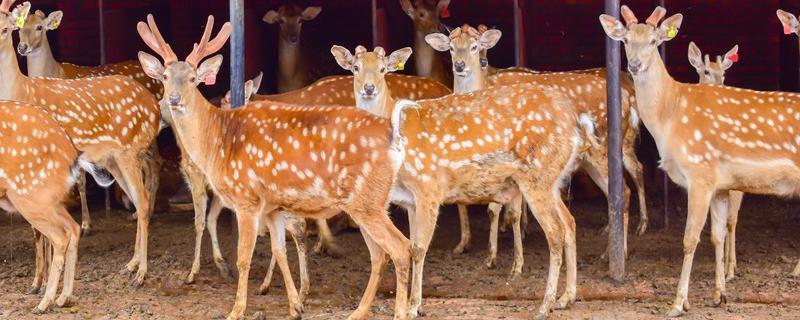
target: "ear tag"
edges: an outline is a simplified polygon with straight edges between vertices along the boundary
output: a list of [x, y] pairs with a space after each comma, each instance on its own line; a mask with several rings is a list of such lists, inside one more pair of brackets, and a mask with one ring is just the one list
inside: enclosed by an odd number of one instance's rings
[[788, 25], [787, 24], [783, 24], [783, 33], [786, 35], [788, 35], [792, 33], [793, 32], [792, 28]]
[[739, 61], [739, 57], [738, 53], [734, 53], [736, 54], [732, 54], [729, 58], [733, 63], [734, 61], [734, 63]]
[[207, 75], [203, 81], [205, 85], [214, 85], [216, 82], [216, 73], [212, 73], [208, 75]]
[[52, 26], [53, 29], [57, 29], [60, 25], [60, 21], [55, 21]]
[[16, 19], [15, 24], [18, 28], [23, 28], [25, 24], [25, 17], [22, 15], [21, 15]]
[[443, 7], [441, 11], [440, 15], [442, 18], [446, 18], [450, 17], [450, 13], [447, 7]]
[[677, 34], [677, 30], [674, 26], [670, 26], [667, 33], [668, 38], [670, 39], [674, 38]]
[[396, 66], [396, 70], [404, 70], [404, 63], [402, 62], [398, 62]]

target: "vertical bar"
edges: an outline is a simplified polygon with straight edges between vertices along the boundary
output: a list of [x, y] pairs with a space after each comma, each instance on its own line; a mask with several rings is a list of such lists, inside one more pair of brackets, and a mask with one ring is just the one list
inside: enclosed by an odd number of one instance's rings
[[[232, 26], [232, 30], [230, 46], [230, 65], [231, 107], [235, 109], [244, 105], [244, 19], [243, 15], [244, 7], [243, 0], [229, 0], [230, 19]], [[232, 243], [238, 244], [238, 225], [235, 211], [231, 216]], [[231, 261], [237, 261], [236, 250], [232, 250], [232, 257]]]
[[[608, 146], [609, 180], [609, 246], [609, 266], [611, 278], [617, 281], [622, 281], [625, 270], [624, 243], [624, 236], [622, 210], [623, 201], [622, 196], [622, 186], [623, 180], [622, 176], [621, 117], [620, 69], [621, 61], [621, 51], [619, 42], [606, 37], [607, 98], [608, 110]], [[620, 7], [619, 0], [605, 0], [605, 13], [618, 18]]]
[[378, 46], [379, 40], [378, 32], [377, 9], [377, 0], [372, 0], [371, 3], [371, 8], [372, 30], [372, 44], [373, 48], [377, 46]]
[[99, 29], [100, 59], [100, 64], [102, 65], [107, 63], [105, 34], [104, 25], [104, 10], [103, 6], [104, 0], [98, 0]]
[[527, 66], [526, 59], [526, 45], [524, 27], [524, 22], [522, 13], [522, 9], [521, 5], [520, 0], [514, 0], [513, 4], [514, 6], [514, 19], [515, 41], [515, 65], [518, 67], [523, 67]]

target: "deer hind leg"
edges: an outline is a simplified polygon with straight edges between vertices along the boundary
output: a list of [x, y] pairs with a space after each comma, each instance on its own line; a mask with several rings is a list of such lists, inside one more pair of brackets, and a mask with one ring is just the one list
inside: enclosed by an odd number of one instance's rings
[[513, 279], [521, 275], [522, 269], [524, 262], [522, 239], [523, 239], [523, 233], [521, 230], [521, 222], [523, 197], [521, 193], [512, 199], [510, 203], [506, 205], [506, 215], [510, 218], [511, 222], [514, 239], [514, 260], [510, 274]]
[[269, 235], [271, 242], [272, 255], [276, 258], [278, 266], [282, 274], [289, 302], [289, 314], [291, 319], [300, 319], [303, 311], [303, 305], [294, 283], [288, 263], [286, 252], [285, 234], [286, 228], [285, 214], [282, 212], [276, 212], [271, 214], [267, 214], [265, 221], [269, 231]]
[[200, 267], [200, 261], [203, 233], [204, 235], [206, 224], [206, 206], [207, 202], [206, 183], [204, 176], [191, 161], [185, 158], [181, 162], [181, 169], [187, 179], [189, 187], [191, 191], [195, 215], [194, 219], [195, 229], [195, 242], [193, 262], [190, 271], [184, 282], [188, 284], [194, 283], [195, 277], [199, 271]]
[[277, 261], [276, 257], [273, 255], [271, 255], [269, 264], [267, 272], [258, 291], [258, 295], [266, 295], [269, 291], [273, 277]]
[[91, 223], [91, 219], [88, 207], [88, 203], [86, 193], [86, 173], [84, 170], [80, 170], [80, 172], [77, 186], [79, 191], [80, 198], [81, 204], [81, 210], [82, 214], [81, 219], [81, 230], [84, 235], [89, 235], [90, 231]]
[[728, 195], [729, 197], [729, 206], [727, 224], [727, 237], [725, 243], [725, 257], [726, 277], [726, 281], [730, 281], [735, 278], [736, 260], [736, 245], [735, 234], [739, 211], [743, 200], [744, 193], [739, 191], [729, 191]]
[[714, 247], [715, 255], [715, 288], [713, 291], [712, 300], [715, 305], [719, 305], [726, 302], [725, 277], [724, 265], [725, 251], [724, 253], [727, 228], [727, 217], [729, 213], [729, 197], [727, 192], [722, 193], [718, 193], [712, 200], [710, 208], [711, 216], [711, 240]]
[[208, 232], [209, 232], [211, 239], [213, 260], [218, 269], [220, 274], [226, 281], [233, 282], [233, 276], [220, 250], [217, 227], [218, 218], [222, 210], [222, 199], [217, 195], [212, 194], [212, 198], [207, 221]]
[[410, 301], [410, 305], [408, 313], [409, 318], [414, 318], [421, 314], [420, 310], [422, 301], [422, 282], [425, 257], [434, 233], [440, 204], [441, 194], [438, 190], [425, 190], [414, 194], [416, 199], [416, 207], [412, 211], [409, 207], [409, 220], [411, 240], [411, 250], [413, 266], [412, 273]]
[[[605, 195], [607, 199], [610, 199], [608, 185], [609, 181], [608, 160], [605, 156], [601, 155], [593, 154], [590, 160], [586, 161], [583, 166], [584, 170]], [[627, 258], [627, 253], [628, 217], [629, 217], [628, 210], [630, 191], [626, 184], [623, 181], [622, 185], [623, 193], [623, 206], [622, 210], [623, 218], [623, 241], [624, 253]], [[608, 211], [608, 218], [611, 222], [613, 212], [609, 206]], [[603, 258], [607, 257], [608, 249], [607, 247], [605, 251], [602, 255]], [[606, 231], [609, 227], [608, 225], [605, 227]]]
[[676, 297], [671, 310], [668, 314], [668, 317], [677, 317], [689, 310], [688, 291], [690, 276], [694, 255], [701, 233], [707, 218], [711, 199], [714, 190], [700, 177], [690, 184], [688, 191], [688, 210], [687, 223], [683, 241], [683, 246], [684, 256], [680, 279], [678, 285]]
[[236, 207], [236, 219], [238, 226], [239, 234], [237, 246], [237, 261], [238, 277], [237, 290], [234, 305], [227, 319], [239, 319], [243, 318], [247, 303], [247, 293], [249, 273], [254, 247], [256, 243], [257, 230], [255, 219], [256, 211], [246, 207]]
[[35, 256], [34, 279], [27, 293], [30, 294], [38, 294], [42, 288], [44, 281], [44, 275], [47, 274], [47, 261], [52, 255], [51, 249], [48, 241], [42, 234], [42, 233], [33, 228], [32, 229], [34, 237]]
[[457, 205], [458, 210], [461, 232], [461, 236], [460, 241], [457, 246], [453, 249], [453, 253], [457, 254], [461, 254], [469, 249], [469, 245], [471, 236], [470, 229], [468, 213], [468, 207], [465, 205]]
[[134, 286], [140, 286], [144, 283], [144, 279], [147, 272], [147, 253], [149, 224], [151, 215], [150, 208], [150, 195], [144, 184], [145, 184], [141, 161], [139, 161], [137, 155], [127, 154], [121, 154], [114, 157], [114, 161], [117, 169], [127, 187], [122, 189], [129, 191], [128, 196], [133, 202], [136, 208], [137, 224], [137, 233], [135, 245], [134, 255], [130, 262], [127, 264], [126, 269], [131, 272], [137, 271], [132, 283]]
[[[629, 174], [633, 180], [636, 190], [639, 203], [640, 219], [635, 233], [639, 236], [643, 235], [646, 231], [648, 226], [648, 217], [646, 197], [646, 193], [644, 185], [644, 173], [643, 166], [636, 156], [633, 142], [629, 142], [626, 134], [623, 146], [623, 164], [625, 169]], [[635, 136], [633, 139], [635, 142]]]
[[369, 319], [370, 307], [373, 302], [379, 286], [379, 279], [385, 270], [387, 263], [387, 255], [377, 244], [365, 230], [362, 227], [360, 230], [369, 250], [371, 263], [371, 271], [368, 283], [357, 308], [348, 318], [349, 320], [364, 319]]
[[74, 286], [74, 281], [76, 272], [77, 264], [78, 245], [80, 237], [80, 229], [77, 224], [72, 219], [67, 211], [64, 207], [55, 208], [59, 217], [68, 225], [67, 232], [69, 236], [69, 241], [67, 245], [64, 269], [64, 277], [62, 291], [56, 303], [59, 307], [63, 307], [72, 303], [74, 299], [72, 295]]
[[496, 203], [490, 203], [488, 206], [487, 212], [489, 215], [490, 221], [489, 244], [488, 246], [489, 250], [489, 254], [485, 260], [484, 264], [485, 264], [487, 268], [492, 268], [496, 265], [497, 247], [498, 236], [499, 220], [500, 213], [502, 210], [503, 205]]
[[314, 248], [314, 251], [318, 253], [320, 252], [324, 252], [331, 256], [336, 258], [344, 256], [344, 250], [336, 244], [335, 238], [333, 235], [326, 219], [316, 219], [315, 221], [318, 228], [318, 234], [319, 240], [317, 244]]
[[556, 303], [556, 309], [565, 309], [575, 302], [576, 298], [577, 262], [576, 235], [576, 226], [574, 218], [569, 211], [561, 199], [560, 192], [556, 192], [553, 197], [561, 222], [564, 227], [565, 237], [565, 243], [566, 283], [565, 291]]

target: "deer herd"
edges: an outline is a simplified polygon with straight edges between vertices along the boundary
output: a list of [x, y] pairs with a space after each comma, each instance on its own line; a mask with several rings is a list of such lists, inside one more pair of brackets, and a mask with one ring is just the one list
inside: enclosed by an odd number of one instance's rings
[[[75, 302], [73, 295], [79, 240], [90, 228], [84, 188], [86, 171], [103, 187], [116, 183], [135, 206], [137, 225], [133, 256], [122, 271], [134, 273], [133, 285], [142, 285], [147, 272], [148, 233], [161, 164], [154, 140], [162, 128], [172, 127], [181, 152], [181, 168], [191, 192], [195, 213], [195, 255], [186, 283], [192, 283], [199, 270], [202, 238], [208, 224], [214, 261], [223, 277], [239, 276], [231, 320], [245, 317], [249, 272], [257, 236], [269, 234], [272, 254], [270, 269], [258, 292], [266, 292], [277, 265], [288, 295], [290, 317], [300, 319], [310, 286], [305, 241], [307, 218], [315, 221], [319, 230], [318, 250], [347, 255], [336, 243], [326, 221], [342, 212], [359, 228], [370, 253], [371, 271], [365, 292], [350, 319], [367, 319], [389, 259], [395, 268], [396, 288], [394, 319], [406, 319], [421, 316], [423, 269], [442, 204], [458, 204], [462, 236], [454, 252], [462, 254], [471, 242], [466, 205], [488, 204], [490, 228], [488, 266], [495, 265], [500, 212], [504, 208], [515, 239], [511, 276], [521, 275], [527, 206], [542, 229], [549, 248], [549, 269], [542, 301], [536, 317], [544, 318], [554, 309], [568, 308], [577, 298], [576, 224], [560, 193], [576, 170], [584, 171], [608, 197], [607, 114], [605, 68], [545, 73], [523, 68], [500, 69], [490, 66], [486, 53], [500, 41], [503, 32], [480, 25], [445, 29], [439, 18], [448, 16], [449, 1], [398, 1], [414, 24], [414, 45], [391, 52], [378, 48], [332, 46], [333, 61], [353, 76], [331, 76], [316, 80], [300, 45], [301, 23], [315, 19], [323, 8], [286, 5], [266, 13], [262, 21], [279, 26], [277, 94], [258, 95], [261, 76], [247, 83], [245, 107], [231, 109], [228, 96], [216, 107], [197, 87], [213, 84], [223, 61], [220, 53], [233, 29], [225, 22], [214, 35], [214, 17], [209, 15], [202, 38], [182, 60], [162, 35], [152, 14], [136, 26], [139, 36], [153, 54], [139, 51], [138, 60], [90, 68], [55, 61], [46, 33], [59, 27], [64, 13], [31, 12], [31, 3], [2, 0], [0, 7], [0, 147], [0, 209], [19, 213], [33, 226], [37, 261], [30, 293], [45, 292], [34, 313]], [[666, 11], [659, 6], [642, 24], [627, 6], [621, 6], [622, 21], [605, 14], [598, 18], [607, 36], [624, 44], [628, 68], [621, 80], [623, 163], [638, 194], [640, 217], [636, 233], [645, 234], [648, 225], [643, 168], [634, 151], [641, 122], [654, 138], [663, 171], [688, 192], [688, 215], [684, 237], [683, 265], [670, 318], [689, 311], [688, 290], [694, 254], [709, 211], [716, 267], [713, 303], [726, 303], [725, 283], [736, 274], [735, 228], [744, 192], [790, 196], [800, 193], [800, 95], [782, 92], [762, 92], [724, 86], [725, 73], [738, 59], [738, 46], [713, 60], [691, 42], [687, 58], [699, 75], [700, 84], [679, 83], [670, 76], [658, 51], [659, 45], [676, 37], [684, 17], [679, 13], [665, 18]], [[218, 246], [217, 219], [224, 206], [235, 212], [238, 231], [236, 274], [230, 271]], [[64, 201], [76, 181], [81, 188], [82, 224], [78, 225], [65, 209]], [[286, 253], [286, 230], [296, 242], [300, 265], [300, 291], [295, 287]], [[409, 223], [408, 239], [393, 223], [387, 211], [390, 203], [407, 210]], [[777, 10], [786, 34], [800, 33], [800, 23], [794, 15]], [[415, 76], [399, 75], [413, 52]], [[629, 189], [624, 188], [623, 222], [627, 234]], [[448, 69], [437, 52], [450, 52], [453, 67]], [[563, 263], [566, 277], [561, 295], [556, 295]], [[19, 69], [17, 54], [26, 57], [28, 75]], [[19, 41], [15, 50], [11, 32], [18, 31]], [[61, 295], [55, 297], [63, 273]], [[800, 262], [793, 273], [800, 276]]]

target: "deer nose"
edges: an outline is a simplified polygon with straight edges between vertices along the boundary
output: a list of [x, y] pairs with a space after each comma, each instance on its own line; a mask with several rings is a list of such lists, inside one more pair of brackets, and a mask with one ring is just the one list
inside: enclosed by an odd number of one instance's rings
[[637, 60], [630, 60], [628, 64], [628, 66], [629, 70], [633, 73], [636, 73], [641, 70], [642, 66], [642, 64], [641, 60], [635, 59]]
[[181, 96], [178, 94], [170, 94], [168, 98], [170, 104], [174, 106], [178, 105], [181, 101]]
[[464, 61], [454, 62], [454, 68], [456, 72], [463, 72], [465, 69], [465, 63]]
[[370, 95], [374, 94], [375, 90], [375, 85], [373, 84], [367, 84], [365, 85], [364, 86], [364, 91], [366, 95]]
[[23, 54], [27, 53], [28, 47], [28, 45], [24, 43], [19, 43], [18, 46], [18, 52], [21, 54]]
[[293, 35], [289, 35], [289, 41], [293, 43], [297, 42], [298, 38], [299, 37], [295, 34], [291, 34]]

